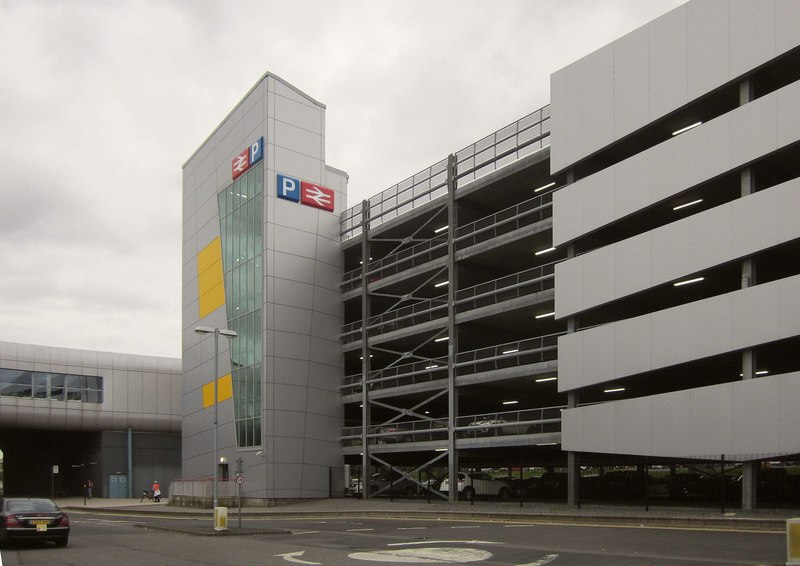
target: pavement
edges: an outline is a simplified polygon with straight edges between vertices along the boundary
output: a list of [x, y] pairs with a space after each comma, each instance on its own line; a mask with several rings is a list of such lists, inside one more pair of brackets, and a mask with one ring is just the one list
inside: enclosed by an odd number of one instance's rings
[[[564, 503], [525, 501], [521, 507], [519, 501], [484, 501], [451, 503], [438, 500], [377, 498], [365, 500], [354, 498], [332, 498], [304, 501], [269, 507], [242, 507], [242, 519], [333, 518], [361, 518], [428, 519], [533, 523], [561, 523], [602, 525], [689, 528], [716, 530], [736, 530], [786, 532], [786, 519], [800, 517], [800, 509], [771, 509], [745, 510], [733, 508], [655, 506], [593, 505], [570, 506]], [[159, 503], [141, 502], [139, 498], [122, 499], [118, 498], [56, 498], [56, 503], [68, 512], [77, 513], [86, 512], [161, 519], [160, 525], [189, 525], [179, 519], [206, 518], [213, 527], [213, 509], [201, 509], [172, 506], [166, 498]], [[204, 527], [170, 527], [170, 529], [203, 534], [214, 534], [213, 529]], [[239, 507], [228, 507], [228, 523], [232, 530], [238, 522]], [[283, 529], [259, 529], [257, 533], [288, 532]], [[254, 534], [253, 529], [246, 529], [248, 534]]]

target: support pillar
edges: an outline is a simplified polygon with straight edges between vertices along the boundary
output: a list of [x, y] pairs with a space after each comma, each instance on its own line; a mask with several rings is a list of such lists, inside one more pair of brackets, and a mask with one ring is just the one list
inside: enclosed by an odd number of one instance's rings
[[367, 326], [370, 314], [370, 307], [368, 287], [369, 282], [367, 273], [370, 255], [369, 236], [369, 201], [365, 199], [362, 203], [361, 223], [362, 227], [362, 271], [361, 275], [362, 297], [362, 346], [361, 350], [362, 364], [362, 374], [361, 378], [362, 390], [362, 452], [361, 495], [364, 500], [370, 497], [370, 462], [369, 447], [367, 435], [370, 427], [370, 410], [368, 380], [370, 370], [369, 345]]
[[450, 154], [447, 160], [447, 216], [448, 220], [447, 241], [448, 292], [447, 296], [448, 314], [448, 454], [448, 474], [450, 488], [448, 494], [448, 501], [453, 502], [458, 500], [457, 485], [458, 470], [459, 468], [456, 433], [458, 410], [458, 395], [455, 383], [456, 375], [455, 366], [458, 349], [458, 335], [455, 320], [455, 303], [458, 284], [457, 271], [455, 261], [455, 233], [457, 219], [455, 193], [457, 186], [457, 163], [455, 155]]

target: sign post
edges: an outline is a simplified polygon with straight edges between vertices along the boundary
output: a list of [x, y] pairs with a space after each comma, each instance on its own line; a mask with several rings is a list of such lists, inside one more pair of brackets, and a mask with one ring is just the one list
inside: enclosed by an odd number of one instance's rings
[[241, 530], [242, 524], [242, 510], [241, 491], [241, 487], [244, 481], [244, 478], [242, 474], [242, 465], [243, 461], [242, 458], [237, 458], [236, 463], [237, 463], [236, 476], [238, 507], [238, 526]]
[[55, 475], [59, 473], [59, 467], [58, 465], [54, 465], [52, 466], [51, 477], [51, 498], [53, 499], [55, 498], [54, 485], [54, 481]]

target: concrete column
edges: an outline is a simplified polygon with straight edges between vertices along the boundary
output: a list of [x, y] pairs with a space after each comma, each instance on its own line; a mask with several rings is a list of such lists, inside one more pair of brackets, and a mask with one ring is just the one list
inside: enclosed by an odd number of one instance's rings
[[[567, 480], [568, 486], [568, 505], [580, 505], [580, 500], [579, 488], [580, 486], [580, 476], [579, 453], [572, 451], [567, 452], [568, 466], [568, 476]], [[579, 395], [577, 391], [572, 391], [568, 393], [568, 408], [574, 408], [578, 406], [579, 399]]]
[[[742, 509], [751, 510], [757, 507], [756, 489], [757, 485], [757, 475], [760, 464], [758, 461], [743, 462], [742, 471]], [[742, 352], [742, 379], [754, 379], [756, 370], [756, 356], [754, 350], [750, 349]], [[751, 258], [747, 258], [742, 261], [741, 280], [741, 287], [746, 288], [756, 284], [755, 266]], [[740, 174], [741, 197], [745, 197], [755, 192], [754, 179], [751, 169], [746, 167]], [[740, 105], [748, 104], [753, 98], [752, 83], [748, 80], [743, 80], [739, 86], [739, 99]]]

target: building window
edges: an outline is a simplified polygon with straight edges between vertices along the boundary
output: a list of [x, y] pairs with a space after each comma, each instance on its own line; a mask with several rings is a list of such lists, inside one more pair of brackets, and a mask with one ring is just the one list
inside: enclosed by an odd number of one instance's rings
[[102, 403], [102, 377], [42, 372], [7, 369], [0, 368], [0, 396], [57, 401], [72, 401], [94, 403]]
[[224, 275], [224, 282], [228, 327], [237, 332], [238, 336], [230, 341], [230, 348], [237, 441], [239, 447], [261, 446], [261, 384], [262, 350], [261, 316], [262, 312], [262, 228], [263, 164], [259, 163], [218, 194], [218, 199]]

